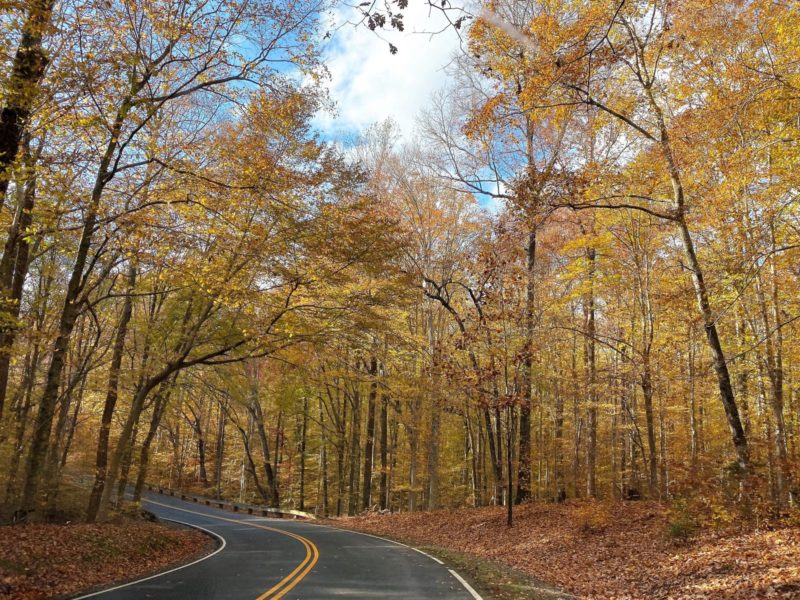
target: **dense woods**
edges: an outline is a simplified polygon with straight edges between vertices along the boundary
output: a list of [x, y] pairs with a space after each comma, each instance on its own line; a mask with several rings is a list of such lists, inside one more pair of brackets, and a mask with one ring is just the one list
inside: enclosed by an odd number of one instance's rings
[[[86, 489], [85, 520], [107, 520], [129, 491], [138, 502], [147, 483], [329, 516], [379, 510], [413, 511], [460, 506], [507, 505], [528, 501], [557, 502], [575, 498], [681, 500], [724, 519], [786, 512], [800, 495], [800, 202], [800, 17], [796, 3], [768, 0], [573, 0], [488, 3], [474, 15], [442, 4], [464, 44], [450, 66], [452, 84], [430, 100], [415, 132], [402, 132], [388, 119], [346, 143], [329, 141], [314, 130], [314, 115], [331, 108], [320, 47], [326, 33], [320, 17], [331, 7], [321, 0], [30, 0], [0, 3], [0, 227], [5, 232], [0, 267], [0, 499], [5, 520], [41, 519], [58, 514], [66, 489]], [[364, 16], [369, 29], [402, 28], [403, 0]]]

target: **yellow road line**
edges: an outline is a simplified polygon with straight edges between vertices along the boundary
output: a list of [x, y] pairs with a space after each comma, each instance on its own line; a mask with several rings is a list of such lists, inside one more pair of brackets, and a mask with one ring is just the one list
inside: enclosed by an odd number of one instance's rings
[[238, 520], [186, 509], [148, 499], [143, 500], [147, 502], [167, 508], [201, 516], [237, 524], [242, 524], [287, 536], [301, 542], [306, 550], [306, 555], [304, 559], [297, 567], [274, 586], [259, 596], [256, 600], [278, 600], [283, 597], [297, 585], [308, 574], [318, 561], [319, 555], [319, 550], [313, 542], [304, 537], [294, 533], [266, 526], [247, 520]]

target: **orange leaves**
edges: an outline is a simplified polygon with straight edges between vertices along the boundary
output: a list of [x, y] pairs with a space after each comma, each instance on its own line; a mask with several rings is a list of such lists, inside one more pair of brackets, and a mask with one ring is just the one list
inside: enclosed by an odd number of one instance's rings
[[475, 139], [481, 131], [485, 129], [490, 124], [496, 120], [500, 107], [504, 105], [505, 101], [504, 97], [500, 94], [496, 94], [483, 104], [479, 110], [471, 116], [464, 128], [464, 133], [471, 139]]
[[504, 509], [499, 507], [428, 513], [410, 513], [349, 519], [336, 523], [354, 529], [401, 539], [422, 545], [434, 546], [501, 560], [539, 579], [582, 597], [606, 600], [627, 598], [636, 600], [719, 598], [733, 599], [762, 598], [796, 598], [800, 590], [800, 530], [790, 527], [773, 529], [701, 533], [683, 545], [677, 545], [668, 538], [668, 515], [664, 505], [649, 502], [619, 503], [576, 502], [560, 505], [527, 504], [516, 509], [515, 528], [505, 527]]
[[8, 595], [19, 600], [36, 600], [55, 597], [71, 596], [82, 590], [134, 578], [160, 570], [210, 550], [213, 544], [207, 536], [194, 530], [177, 530], [161, 525], [138, 522], [110, 525], [31, 525], [0, 528], [0, 596]]

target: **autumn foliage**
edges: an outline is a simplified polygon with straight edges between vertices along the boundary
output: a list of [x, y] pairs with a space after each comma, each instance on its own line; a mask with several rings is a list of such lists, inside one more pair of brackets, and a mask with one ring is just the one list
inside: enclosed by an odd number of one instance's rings
[[[515, 554], [556, 583], [602, 597], [602, 586], [637, 594], [690, 593], [694, 574], [669, 589], [670, 545], [647, 528], [674, 513], [672, 537], [694, 542], [689, 574], [708, 568], [703, 543], [741, 555], [745, 548], [706, 527], [796, 518], [800, 479], [800, 211], [798, 202], [800, 53], [798, 4], [768, 0], [545, 0], [484, 2], [472, 13], [441, 3], [464, 42], [448, 87], [431, 99], [413, 136], [385, 120], [348, 141], [332, 142], [315, 130], [315, 115], [330, 108], [322, 49], [324, 4], [311, 0], [93, 0], [78, 2], [10, 2], [0, 19], [0, 227], [0, 515], [7, 522], [38, 522], [59, 514], [67, 480], [80, 480], [88, 495], [81, 519], [107, 522], [129, 501], [140, 502], [148, 483], [331, 516], [503, 505], [506, 525], [538, 515], [577, 529], [620, 531], [631, 518], [651, 546], [632, 545], [658, 565], [645, 565], [617, 541], [632, 565], [621, 588], [605, 575], [585, 589], [554, 568], [577, 546], [567, 546], [549, 558], [521, 545]], [[404, 1], [385, 3], [389, 14], [358, 8], [370, 30], [403, 26]], [[747, 534], [758, 549], [795, 551], [792, 529]], [[580, 499], [600, 500], [609, 512], [589, 514], [559, 504]], [[766, 593], [774, 584], [752, 567], [747, 584]], [[521, 541], [493, 524], [492, 535], [513, 545]], [[488, 507], [463, 518], [500, 517]], [[586, 557], [603, 553], [587, 542]]]
[[795, 528], [780, 525], [743, 531], [739, 528], [709, 529], [687, 543], [669, 533], [675, 518], [663, 505], [651, 502], [629, 503], [583, 503], [559, 505], [528, 505], [517, 510], [515, 528], [506, 528], [503, 511], [493, 508], [350, 518], [335, 524], [428, 547], [453, 549], [509, 564], [539, 580], [582, 598], [622, 599], [627, 598], [670, 599], [707, 598], [743, 599], [752, 598], [795, 598], [800, 590], [800, 539]]

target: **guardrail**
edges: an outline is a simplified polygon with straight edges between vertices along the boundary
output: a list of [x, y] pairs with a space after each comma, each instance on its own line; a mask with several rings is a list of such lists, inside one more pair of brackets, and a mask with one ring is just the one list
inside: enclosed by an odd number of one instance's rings
[[191, 502], [234, 512], [267, 517], [301, 519], [316, 520], [315, 515], [306, 512], [288, 509], [281, 509], [215, 499], [152, 485], [145, 485], [149, 491]]

